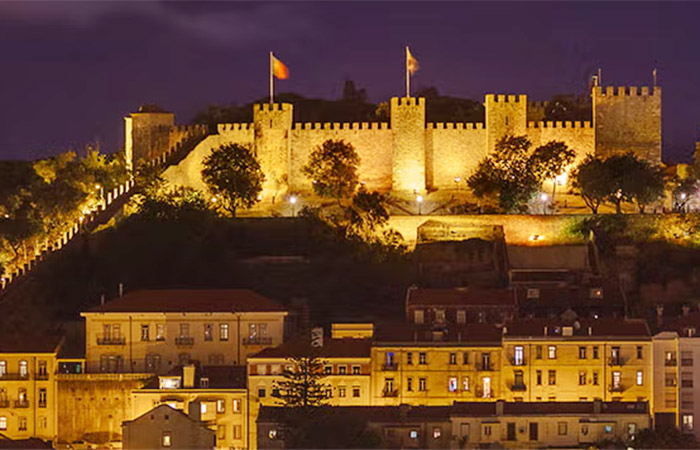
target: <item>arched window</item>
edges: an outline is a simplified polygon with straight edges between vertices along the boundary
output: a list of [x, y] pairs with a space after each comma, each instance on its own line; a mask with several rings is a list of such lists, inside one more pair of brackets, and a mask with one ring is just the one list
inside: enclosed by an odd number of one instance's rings
[[19, 373], [20, 377], [25, 378], [28, 376], [28, 364], [26, 360], [21, 360], [19, 363]]

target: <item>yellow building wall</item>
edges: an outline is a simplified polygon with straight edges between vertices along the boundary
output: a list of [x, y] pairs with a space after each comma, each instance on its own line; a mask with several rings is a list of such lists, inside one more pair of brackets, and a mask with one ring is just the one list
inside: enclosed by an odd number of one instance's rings
[[[36, 437], [46, 440], [53, 440], [57, 433], [56, 413], [57, 407], [57, 394], [55, 373], [57, 366], [55, 353], [0, 353], [0, 360], [6, 363], [7, 370], [6, 375], [0, 378], [0, 418], [4, 417], [7, 422], [7, 429], [0, 429], [0, 433], [12, 439], [25, 439], [31, 437]], [[21, 361], [27, 361], [28, 374], [24, 377], [20, 376], [19, 366]], [[19, 398], [20, 389], [26, 391], [26, 402], [20, 402]], [[39, 373], [39, 362], [46, 362], [46, 373]], [[43, 388], [46, 393], [46, 401], [40, 403], [40, 393]]]
[[[487, 132], [482, 123], [428, 123], [426, 129], [426, 173], [428, 186], [440, 189], [454, 189], [458, 186], [464, 190], [466, 179], [471, 175], [481, 159], [488, 155], [487, 138]], [[454, 182], [456, 178], [460, 178], [458, 182]]]

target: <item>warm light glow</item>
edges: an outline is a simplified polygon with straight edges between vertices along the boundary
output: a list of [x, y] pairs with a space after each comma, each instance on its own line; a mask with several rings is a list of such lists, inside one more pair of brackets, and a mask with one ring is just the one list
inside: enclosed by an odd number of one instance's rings
[[101, 185], [100, 184], [96, 184], [95, 187], [97, 189], [101, 189]]
[[84, 219], [84, 217], [82, 216], [79, 217], [79, 222], [82, 222]]
[[534, 234], [529, 237], [529, 240], [534, 242], [539, 241], [544, 239], [544, 235], [542, 235]]
[[213, 202], [217, 202], [217, 197], [215, 196], [213, 197], [212, 197], [211, 201]]
[[683, 200], [685, 200], [687, 196], [686, 193], [681, 193], [680, 198]]
[[568, 174], [565, 172], [555, 177], [556, 183], [558, 186], [562, 186], [566, 184], [568, 179]]
[[289, 197], [289, 201], [292, 205], [296, 204], [298, 199], [297, 198], [295, 195], [293, 195]]
[[419, 196], [416, 196], [416, 202], [418, 203], [422, 203], [423, 201], [423, 197], [421, 195], [417, 195]]
[[454, 181], [457, 183], [459, 183], [461, 180], [461, 178], [459, 177], [455, 177]]
[[548, 199], [548, 195], [544, 193], [540, 196], [541, 201], [546, 202]]

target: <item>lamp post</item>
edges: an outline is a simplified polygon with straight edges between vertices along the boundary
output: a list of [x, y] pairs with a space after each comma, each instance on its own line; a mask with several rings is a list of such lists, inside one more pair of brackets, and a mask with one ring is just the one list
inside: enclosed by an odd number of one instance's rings
[[421, 195], [417, 195], [416, 198], [416, 200], [418, 208], [418, 214], [422, 216], [422, 212], [421, 208], [423, 200], [423, 198]]
[[97, 184], [95, 185], [96, 191], [97, 189], [99, 193], [98, 196], [99, 201], [98, 204], [98, 210], [100, 210], [104, 202], [104, 190], [101, 184]]
[[543, 215], [546, 215], [546, 208], [547, 204], [548, 196], [546, 193], [542, 193], [540, 197], [541, 202], [542, 200], [542, 205]]
[[289, 203], [291, 204], [292, 212], [292, 217], [295, 217], [295, 206], [298, 200], [298, 199], [296, 195], [291, 195], [289, 198]]
[[459, 184], [461, 180], [461, 177], [455, 177], [454, 180], [456, 186], [456, 190], [459, 190]]

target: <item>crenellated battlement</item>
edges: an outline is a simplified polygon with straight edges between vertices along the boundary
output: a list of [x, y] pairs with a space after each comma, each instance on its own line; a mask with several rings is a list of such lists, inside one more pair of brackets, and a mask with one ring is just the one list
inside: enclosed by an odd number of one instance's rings
[[254, 123], [221, 123], [217, 125], [217, 130], [219, 134], [228, 132], [237, 131], [245, 131], [254, 130]]
[[527, 123], [527, 129], [534, 128], [571, 128], [588, 129], [592, 129], [593, 125], [591, 121], [543, 121], [535, 122], [531, 121]]
[[653, 96], [658, 94], [661, 92], [661, 88], [657, 86], [652, 87], [644, 86], [640, 87], [636, 86], [608, 86], [604, 87], [598, 86], [593, 88], [594, 95], [603, 96], [616, 96], [620, 97], [627, 96]]
[[190, 133], [188, 132], [203, 133], [208, 131], [207, 126], [202, 124], [197, 124], [193, 125], [177, 125], [172, 127], [171, 130], [172, 133]]
[[425, 98], [419, 97], [391, 97], [391, 106], [425, 106]]
[[292, 111], [292, 104], [288, 103], [262, 103], [254, 105], [254, 108], [259, 111]]
[[480, 122], [474, 123], [445, 123], [441, 122], [439, 123], [428, 123], [426, 126], [427, 129], [436, 130], [484, 130], [484, 123]]
[[523, 94], [516, 95], [510, 94], [486, 94], [485, 99], [487, 103], [514, 103], [518, 102], [527, 103], [527, 95]]
[[314, 123], [306, 122], [304, 123], [293, 123], [293, 130], [297, 131], [302, 130], [328, 130], [339, 131], [343, 130], [347, 131], [354, 130], [389, 130], [389, 122], [360, 122], [328, 123]]
[[528, 106], [532, 108], [541, 109], [545, 108], [549, 105], [550, 101], [528, 101]]

